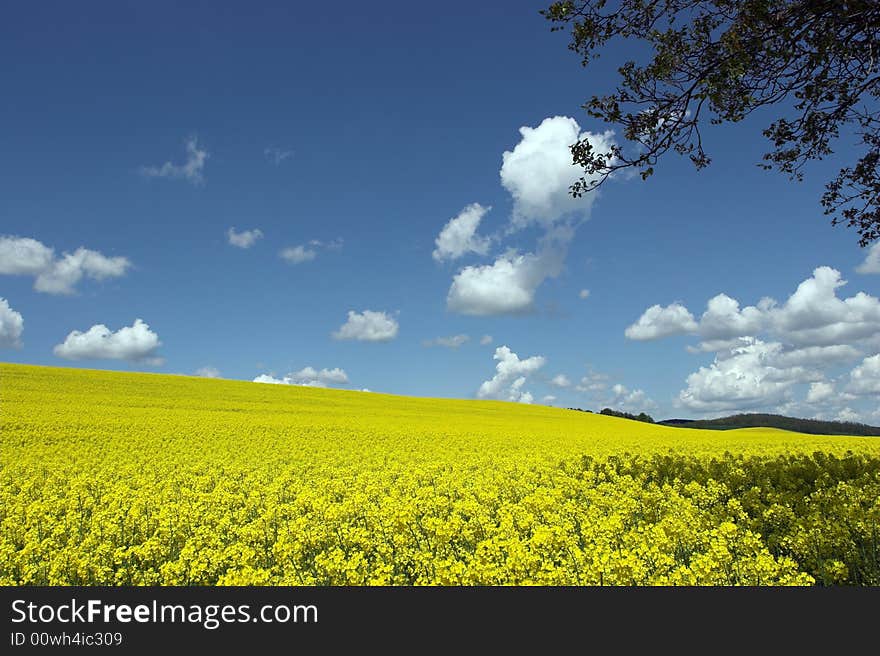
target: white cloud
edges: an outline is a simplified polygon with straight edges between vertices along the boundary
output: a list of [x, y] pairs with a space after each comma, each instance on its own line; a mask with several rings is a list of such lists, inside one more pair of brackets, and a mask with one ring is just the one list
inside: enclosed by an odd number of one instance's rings
[[581, 131], [576, 119], [562, 116], [545, 118], [539, 126], [534, 128], [526, 126], [520, 128], [521, 141], [512, 150], [503, 152], [500, 174], [502, 184], [514, 199], [512, 229], [519, 229], [535, 223], [547, 226], [564, 216], [576, 213], [587, 214], [595, 198], [594, 192], [574, 199], [569, 192], [569, 187], [583, 175], [583, 168], [573, 165], [570, 145], [587, 138], [597, 152], [608, 152], [613, 142], [611, 132], [596, 134]]
[[643, 411], [656, 409], [657, 405], [642, 389], [635, 389], [631, 390], [619, 383], [612, 386], [611, 391], [612, 395], [607, 402], [616, 409]]
[[483, 217], [491, 208], [482, 206], [478, 203], [472, 203], [466, 207], [446, 224], [435, 241], [436, 247], [432, 254], [433, 259], [437, 261], [452, 260], [457, 259], [469, 253], [475, 253], [481, 255], [487, 255], [491, 239], [475, 234]]
[[817, 366], [824, 367], [856, 359], [863, 354], [851, 345], [840, 344], [842, 345], [816, 346], [788, 349], [781, 353], [777, 359], [778, 363], [784, 366]]
[[329, 242], [325, 242], [315, 239], [311, 240], [305, 245], [298, 245], [291, 247], [284, 248], [278, 255], [290, 264], [299, 264], [315, 260], [318, 254], [318, 249], [323, 249], [331, 251], [339, 251], [343, 246], [343, 241], [340, 237]]
[[34, 239], [3, 235], [0, 239], [0, 274], [23, 275], [35, 276], [34, 290], [51, 294], [74, 294], [77, 283], [84, 277], [100, 281], [104, 279], [123, 276], [131, 265], [128, 259], [120, 256], [108, 257], [99, 252], [81, 247], [72, 253], [64, 252], [60, 258], [56, 257], [53, 249]]
[[865, 259], [856, 269], [857, 273], [868, 274], [876, 274], [880, 273], [880, 241], [871, 246]]
[[493, 265], [468, 266], [461, 270], [454, 278], [447, 297], [447, 306], [451, 311], [472, 315], [489, 315], [526, 312], [532, 309], [536, 290], [546, 277], [543, 272], [544, 268], [538, 257], [533, 254], [521, 255], [511, 254], [500, 256]]
[[626, 328], [625, 333], [626, 337], [633, 340], [652, 340], [679, 334], [691, 333], [697, 330], [697, 325], [692, 314], [680, 303], [674, 303], [666, 307], [655, 305], [647, 309], [635, 323]]
[[[750, 306], [740, 310], [738, 301], [722, 293], [708, 300], [707, 309], [701, 317], [699, 328], [700, 336], [705, 340], [724, 340], [736, 337], [756, 334], [761, 331], [766, 320], [766, 312], [758, 307]], [[759, 305], [765, 308], [769, 306], [769, 300], [765, 300]], [[695, 323], [690, 331], [697, 330]]]
[[151, 331], [148, 325], [140, 319], [136, 319], [132, 326], [122, 328], [114, 333], [103, 324], [94, 325], [87, 332], [71, 331], [62, 344], [54, 346], [53, 352], [57, 357], [74, 360], [95, 359], [112, 359], [147, 362], [151, 364], [159, 363], [160, 359], [152, 357], [161, 344], [157, 334]]
[[0, 348], [11, 347], [19, 348], [22, 344], [21, 340], [21, 336], [23, 332], [24, 324], [22, 315], [11, 307], [6, 299], [0, 297]]
[[230, 227], [227, 231], [228, 244], [240, 248], [247, 249], [253, 246], [257, 241], [263, 237], [263, 233], [260, 229], [244, 230], [237, 233], [234, 227]]
[[483, 335], [480, 340], [480, 345], [484, 345], [483, 346], [492, 344], [494, 338], [490, 335]]
[[530, 391], [521, 390], [526, 380], [526, 376], [520, 376], [511, 383], [507, 391], [507, 401], [516, 402], [526, 404], [531, 404], [534, 398]]
[[859, 396], [880, 394], [880, 353], [864, 358], [861, 364], [854, 368], [849, 374], [850, 380], [846, 387], [846, 391]]
[[447, 296], [447, 308], [451, 311], [468, 315], [483, 316], [507, 314], [524, 314], [533, 310], [536, 290], [546, 279], [558, 276], [562, 269], [568, 243], [574, 234], [570, 227], [558, 227], [543, 237], [537, 253], [520, 254], [512, 250], [498, 257], [492, 265], [466, 266], [455, 276]]
[[264, 156], [271, 162], [277, 166], [282, 163], [293, 155], [293, 152], [288, 150], [283, 150], [277, 147], [269, 146], [264, 149]]
[[758, 339], [753, 339], [747, 344], [717, 354], [714, 362], [708, 367], [702, 367], [687, 377], [687, 388], [679, 394], [678, 400], [681, 405], [691, 410], [702, 412], [733, 410], [760, 409], [783, 403], [789, 399], [793, 386], [799, 383], [818, 382], [823, 376], [819, 372], [785, 362], [783, 344], [776, 342], [766, 343]]
[[[561, 273], [570, 241], [573, 237], [576, 224], [587, 216], [596, 194], [591, 192], [576, 199], [569, 194], [569, 187], [582, 176], [582, 169], [572, 164], [570, 146], [582, 139], [587, 139], [600, 150], [607, 151], [612, 145], [612, 133], [596, 134], [582, 133], [575, 119], [562, 116], [548, 117], [535, 128], [525, 126], [520, 129], [521, 138], [513, 150], [503, 152], [499, 175], [503, 186], [512, 195], [514, 205], [508, 235], [535, 224], [546, 230], [535, 252], [522, 253], [514, 248], [496, 256], [493, 263], [463, 267], [454, 277], [447, 295], [447, 309], [458, 313], [479, 316], [528, 313], [534, 309], [536, 292], [544, 281]], [[434, 259], [453, 259], [469, 252], [487, 254], [491, 239], [476, 236], [477, 227], [486, 210], [475, 203], [447, 224], [437, 241]]]
[[728, 339], [710, 340], [706, 340], [699, 342], [696, 346], [690, 345], [686, 346], [686, 350], [691, 353], [699, 353], [725, 351], [732, 349], [738, 346], [745, 346], [751, 343], [752, 336], [745, 336]]
[[378, 342], [390, 341], [398, 335], [399, 325], [396, 319], [385, 312], [365, 310], [361, 313], [349, 310], [347, 322], [331, 335], [338, 340], [352, 340]]
[[497, 360], [496, 373], [493, 378], [482, 383], [477, 393], [478, 398], [504, 398], [508, 400], [529, 403], [533, 401], [532, 395], [522, 389], [527, 377], [545, 365], [546, 359], [542, 356], [533, 356], [522, 360], [505, 345], [496, 348], [493, 359]]
[[582, 377], [579, 383], [574, 389], [579, 392], [586, 393], [595, 394], [607, 389], [607, 385], [608, 375], [590, 370], [586, 376]]
[[257, 383], [278, 384], [312, 387], [326, 387], [330, 385], [343, 385], [349, 382], [348, 376], [342, 368], [324, 369], [318, 370], [311, 366], [307, 366], [302, 369], [288, 374], [281, 378], [277, 378], [270, 374], [261, 374], [252, 381]]
[[791, 399], [794, 384], [815, 382], [806, 395], [805, 403], [838, 406], [859, 396], [880, 393], [880, 373], [875, 385], [871, 358], [867, 358], [851, 372], [849, 382], [831, 397], [832, 383], [824, 380], [827, 370], [880, 349], [880, 299], [862, 292], [841, 299], [837, 291], [847, 283], [838, 271], [826, 265], [815, 268], [810, 277], [802, 281], [783, 304], [765, 296], [756, 305], [741, 308], [738, 301], [722, 293], [710, 299], [699, 322], [691, 322], [686, 308], [679, 306], [668, 322], [662, 322], [664, 309], [653, 305], [636, 324], [627, 329], [626, 336], [644, 338], [684, 332], [697, 334], [703, 339], [696, 347], [688, 346], [690, 352], [716, 352], [715, 363], [690, 375], [678, 401], [684, 407], [705, 412], [790, 407], [811, 410]]
[[825, 381], [812, 382], [806, 397], [806, 402], [813, 404], [821, 404], [830, 401], [835, 398], [835, 391], [833, 383]]
[[280, 253], [280, 257], [291, 264], [298, 264], [314, 260], [316, 258], [317, 254], [316, 250], [298, 244], [297, 246], [285, 248]]
[[278, 379], [271, 375], [267, 374], [261, 374], [254, 378], [253, 382], [257, 383], [272, 384], [291, 384], [285, 379]]
[[293, 384], [308, 386], [325, 386], [329, 384], [346, 384], [349, 380], [345, 371], [340, 368], [326, 369], [317, 370], [310, 365], [298, 371], [288, 375]]
[[580, 299], [584, 300], [588, 298], [590, 294], [590, 290], [586, 289], [581, 289], [578, 295]]
[[190, 137], [185, 142], [185, 146], [187, 158], [183, 164], [176, 164], [168, 161], [158, 167], [154, 166], [146, 166], [141, 168], [141, 172], [145, 177], [154, 178], [184, 179], [194, 184], [200, 184], [204, 182], [203, 171], [207, 160], [210, 156], [206, 150], [198, 146], [197, 137]]
[[[608, 374], [597, 372], [588, 366], [588, 373], [572, 388], [577, 392], [584, 393], [603, 406], [615, 409], [641, 412], [658, 408], [656, 402], [648, 396], [643, 389], [630, 389], [622, 383], [610, 385]], [[548, 383], [553, 387], [566, 388], [573, 385], [567, 375], [561, 374], [555, 377]]]
[[551, 404], [557, 400], [557, 397], [553, 395], [545, 395], [542, 399], [543, 402], [547, 404]]
[[861, 414], [849, 407], [845, 407], [839, 411], [836, 417], [836, 421], [847, 422], [854, 422], [861, 423], [862, 419]]
[[75, 286], [84, 276], [98, 281], [113, 277], [119, 277], [124, 275], [130, 264], [125, 257], [107, 257], [98, 252], [83, 248], [78, 248], [73, 254], [66, 253], [59, 259], [55, 260], [49, 268], [39, 274], [35, 280], [34, 289], [38, 291], [53, 294], [74, 294]]
[[811, 278], [802, 282], [781, 308], [767, 310], [771, 317], [773, 331], [788, 341], [802, 346], [839, 344], [880, 334], [880, 300], [863, 292], [859, 292], [853, 297], [841, 299], [836, 296], [836, 289], [846, 284], [838, 270], [823, 266], [815, 269]]
[[34, 239], [11, 236], [0, 236], [0, 274], [15, 275], [28, 275], [37, 276], [51, 268], [54, 258], [54, 250]]
[[665, 308], [656, 305], [649, 308], [637, 323], [627, 329], [626, 336], [635, 339], [653, 339], [679, 333], [699, 333], [705, 341], [697, 350], [705, 351], [716, 350], [732, 344], [740, 337], [752, 337], [763, 332], [768, 332], [784, 342], [800, 347], [841, 345], [850, 342], [880, 336], [880, 299], [861, 292], [851, 297], [843, 299], [837, 297], [836, 290], [846, 284], [837, 270], [824, 266], [815, 269], [811, 277], [801, 282], [795, 291], [781, 307], [774, 299], [764, 297], [757, 305], [740, 309], [738, 301], [722, 293], [709, 300], [707, 310], [697, 325], [688, 309], [677, 303]]
[[195, 375], [200, 377], [211, 378], [221, 378], [220, 372], [216, 367], [209, 366], [199, 368], [195, 371]]
[[438, 337], [432, 340], [424, 340], [423, 345], [427, 347], [435, 346], [439, 346], [452, 349], [457, 349], [471, 339], [467, 334], [459, 334], [454, 336], [442, 337]]

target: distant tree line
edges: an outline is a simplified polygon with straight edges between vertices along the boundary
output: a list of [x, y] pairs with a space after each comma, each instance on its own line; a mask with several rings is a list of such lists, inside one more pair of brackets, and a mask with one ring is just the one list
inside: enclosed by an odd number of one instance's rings
[[810, 434], [834, 435], [871, 436], [880, 436], [880, 428], [856, 422], [824, 421], [820, 420], [795, 418], [772, 414], [741, 414], [708, 420], [673, 419], [657, 422], [663, 425], [720, 430], [754, 427], [768, 427]]
[[606, 407], [601, 410], [600, 414], [649, 423], [654, 423], [654, 419], [649, 415], [643, 412], [636, 415], [630, 413], [614, 410]]
[[[636, 415], [629, 413], [615, 410], [606, 407], [601, 410], [599, 414], [627, 419], [649, 423], [655, 423], [653, 418], [649, 415], [643, 412]], [[592, 411], [580, 408], [570, 407], [569, 410], [592, 413]]]
[[[728, 430], [742, 428], [774, 428], [807, 434], [863, 436], [880, 436], [880, 428], [862, 423], [795, 418], [773, 414], [748, 413], [707, 420], [675, 419], [656, 421], [649, 415], [643, 412], [637, 415], [605, 407], [599, 414], [649, 423], [678, 427], [719, 430]], [[591, 413], [593, 411], [571, 406], [569, 410]]]

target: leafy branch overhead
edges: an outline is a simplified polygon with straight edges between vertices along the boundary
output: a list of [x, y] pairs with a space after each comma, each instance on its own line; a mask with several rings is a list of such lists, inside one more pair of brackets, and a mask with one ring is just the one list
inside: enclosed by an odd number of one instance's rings
[[599, 153], [585, 139], [571, 146], [574, 163], [583, 167], [585, 173], [570, 189], [577, 197], [597, 187], [618, 169], [633, 168], [646, 180], [662, 156], [671, 150], [688, 157], [699, 170], [712, 161], [704, 148], [700, 125], [739, 122], [761, 107], [777, 105], [778, 117], [762, 132], [773, 145], [760, 166], [785, 172], [794, 180], [801, 180], [806, 163], [833, 155], [832, 144], [839, 136], [854, 137], [858, 147], [857, 160], [841, 167], [836, 177], [828, 182], [820, 203], [834, 225], [843, 223], [858, 230], [862, 247], [880, 237], [880, 107], [880, 4], [875, 0], [619, 0], [564, 0], [541, 12], [553, 25], [552, 30], [570, 30], [570, 49], [579, 54], [584, 66], [600, 56], [608, 43], [617, 38], [639, 41], [651, 48], [651, 58], [644, 66], [628, 60], [619, 68], [620, 84], [611, 95], [594, 96], [583, 106], [591, 117], [619, 126], [625, 139], [637, 146], [632, 154], [617, 146]]

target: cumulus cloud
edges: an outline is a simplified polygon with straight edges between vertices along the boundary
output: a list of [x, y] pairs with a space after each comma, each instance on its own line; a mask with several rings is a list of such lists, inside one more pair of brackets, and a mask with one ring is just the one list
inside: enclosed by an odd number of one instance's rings
[[304, 370], [302, 370], [297, 374], [301, 376], [307, 373], [307, 369], [310, 378], [319, 380], [326, 383], [340, 384], [344, 384], [348, 382], [348, 377], [345, 371], [337, 367], [330, 369], [325, 368], [315, 372], [313, 368], [308, 367]]
[[131, 326], [124, 327], [114, 332], [102, 324], [95, 325], [85, 332], [75, 331], [69, 333], [64, 342], [55, 346], [53, 351], [56, 356], [72, 360], [111, 359], [144, 362], [151, 364], [160, 364], [160, 359], [153, 356], [161, 344], [158, 335], [149, 329], [148, 324], [137, 318]]
[[625, 334], [632, 339], [654, 339], [680, 333], [697, 333], [707, 342], [698, 349], [705, 351], [716, 350], [741, 337], [751, 337], [763, 332], [769, 333], [785, 342], [800, 347], [839, 345], [880, 335], [880, 299], [861, 292], [844, 299], [838, 298], [836, 290], [846, 284], [838, 270], [825, 266], [815, 268], [811, 277], [800, 283], [794, 293], [781, 306], [773, 299], [764, 297], [757, 305], [740, 309], [738, 301], [722, 293], [709, 300], [706, 310], [697, 324], [685, 306], [677, 303], [664, 308], [656, 305], [648, 309], [638, 321], [627, 329]]
[[480, 340], [480, 345], [484, 345], [483, 346], [492, 344], [494, 338], [490, 335], [483, 335]]
[[550, 386], [562, 389], [573, 388], [574, 391], [585, 394], [595, 402], [614, 409], [638, 412], [653, 410], [658, 407], [656, 402], [648, 396], [644, 390], [638, 388], [632, 389], [621, 383], [611, 384], [609, 375], [594, 370], [588, 365], [588, 371], [576, 385], [566, 374], [558, 374], [548, 381]]
[[822, 368], [836, 364], [856, 359], [863, 354], [851, 345], [841, 344], [842, 345], [819, 346], [786, 349], [778, 356], [778, 362], [784, 366], [818, 366]]
[[854, 368], [849, 374], [850, 380], [845, 389], [852, 394], [860, 396], [878, 394], [880, 394], [880, 353], [864, 358], [861, 364]]
[[578, 295], [580, 299], [584, 300], [588, 298], [590, 294], [590, 290], [586, 289], [581, 289]]
[[546, 404], [551, 404], [557, 400], [557, 397], [553, 395], [545, 395], [542, 399], [542, 401]]
[[286, 377], [281, 379], [275, 377], [269, 374], [261, 374], [254, 378], [253, 382], [257, 383], [272, 384], [291, 384]]
[[396, 319], [387, 313], [378, 311], [364, 310], [363, 312], [349, 311], [347, 321], [336, 331], [331, 335], [338, 340], [351, 340], [377, 342], [384, 342], [392, 340], [398, 335], [399, 325]]
[[337, 251], [343, 247], [343, 240], [338, 238], [328, 242], [315, 239], [309, 241], [308, 244], [284, 248], [278, 255], [290, 264], [299, 264], [315, 260], [318, 255], [318, 249]]
[[0, 236], [0, 274], [15, 275], [28, 275], [37, 276], [51, 268], [54, 261], [54, 250], [31, 238], [24, 238], [12, 236]]
[[329, 384], [346, 384], [349, 380], [345, 371], [338, 367], [331, 369], [324, 368], [320, 370], [308, 366], [298, 371], [288, 375], [293, 384], [308, 386], [325, 386]]
[[821, 372], [785, 361], [783, 345], [778, 342], [767, 343], [755, 338], [744, 345], [717, 354], [713, 363], [708, 367], [701, 367], [686, 378], [687, 388], [681, 391], [678, 398], [680, 405], [691, 410], [702, 412], [711, 412], [733, 410], [756, 410], [783, 403], [789, 399], [793, 388], [797, 383], [818, 382], [823, 378]]
[[811, 384], [805, 399], [807, 403], [816, 404], [821, 404], [834, 399], [836, 395], [833, 383], [825, 381], [818, 381]]
[[0, 348], [12, 347], [16, 348], [20, 348], [22, 344], [21, 337], [23, 332], [24, 324], [23, 318], [21, 314], [13, 309], [5, 298], [0, 297]]
[[112, 277], [121, 277], [131, 265], [125, 257], [107, 257], [98, 252], [83, 248], [79, 248], [73, 253], [65, 253], [60, 259], [56, 259], [49, 268], [39, 274], [35, 280], [34, 289], [41, 292], [52, 294], [73, 294], [77, 283], [84, 277], [100, 281]]
[[[851, 373], [849, 383], [837, 387], [824, 379], [831, 369], [880, 349], [880, 299], [860, 291], [846, 298], [838, 291], [847, 284], [839, 271], [827, 266], [815, 268], [810, 277], [802, 281], [783, 304], [765, 296], [754, 306], [741, 307], [738, 301], [725, 294], [719, 294], [708, 301], [706, 310], [698, 321], [693, 321], [689, 311], [679, 304], [674, 313], [657, 305], [648, 309], [640, 320], [626, 330], [626, 337], [646, 339], [686, 332], [701, 337], [699, 345], [687, 347], [693, 353], [716, 352], [715, 363], [689, 375], [686, 389], [679, 394], [679, 404], [692, 410], [710, 412], [729, 410], [741, 411], [777, 407], [809, 409], [793, 399], [793, 385], [815, 381], [803, 400], [809, 404], [840, 405], [859, 396], [875, 393], [870, 373], [871, 361], [868, 357]], [[825, 395], [832, 389], [837, 390], [833, 399]]]
[[862, 420], [861, 414], [849, 407], [845, 407], [839, 411], [835, 418], [837, 421], [846, 422], [861, 422]]
[[608, 152], [613, 144], [613, 134], [609, 132], [598, 134], [583, 132], [575, 119], [563, 116], [545, 118], [538, 127], [522, 126], [519, 131], [522, 138], [514, 149], [503, 153], [500, 173], [501, 183], [515, 201], [511, 227], [518, 230], [531, 224], [549, 225], [567, 215], [588, 213], [595, 197], [592, 193], [574, 199], [569, 192], [569, 187], [583, 175], [583, 168], [573, 165], [570, 146], [581, 140], [588, 140], [597, 152]]
[[446, 260], [455, 260], [469, 253], [475, 253], [481, 255], [487, 255], [491, 240], [487, 237], [478, 236], [476, 232], [483, 217], [491, 208], [482, 206], [478, 203], [472, 203], [464, 208], [458, 215], [454, 217], [444, 226], [435, 242], [436, 247], [432, 254], [433, 259], [439, 262]]
[[[570, 145], [585, 138], [605, 152], [613, 145], [611, 132], [598, 135], [580, 131], [578, 123], [570, 117], [557, 116], [544, 119], [537, 127], [524, 126], [520, 130], [520, 140], [512, 150], [503, 152], [499, 175], [503, 186], [511, 195], [514, 206], [507, 233], [511, 234], [533, 225], [542, 228], [545, 232], [534, 252], [523, 252], [512, 248], [494, 257], [493, 263], [463, 267], [454, 277], [447, 295], [447, 308], [452, 312], [480, 316], [528, 313], [534, 309], [536, 292], [545, 280], [560, 275], [576, 224], [588, 215], [596, 193], [590, 193], [573, 199], [568, 187], [582, 176], [582, 169], [571, 163]], [[474, 203], [446, 225], [438, 238], [434, 256], [436, 260], [454, 259], [470, 252], [487, 255], [492, 239], [477, 236], [477, 227], [487, 209]]]
[[711, 340], [704, 340], [699, 342], [696, 346], [692, 345], [686, 346], [686, 350], [691, 353], [701, 353], [723, 351], [729, 350], [738, 346], [744, 346], [750, 343], [751, 336], [747, 337], [739, 337], [727, 339]]
[[[764, 298], [758, 307], [750, 306], [740, 309], [738, 301], [722, 293], [708, 300], [707, 309], [700, 318], [699, 330], [701, 337], [705, 340], [724, 340], [736, 337], [756, 334], [764, 328], [767, 310], [771, 307], [772, 301]], [[689, 333], [697, 329], [697, 325], [693, 324]]]
[[500, 256], [492, 265], [468, 266], [461, 270], [454, 278], [447, 296], [447, 306], [451, 311], [472, 315], [486, 315], [523, 313], [532, 310], [536, 290], [546, 277], [546, 264], [535, 254], [511, 254]]
[[459, 334], [454, 336], [440, 337], [430, 340], [425, 340], [422, 344], [427, 347], [438, 346], [453, 349], [457, 349], [471, 339], [467, 334]]
[[237, 233], [234, 227], [230, 227], [227, 231], [227, 238], [230, 245], [243, 249], [247, 249], [253, 246], [257, 241], [263, 237], [263, 233], [260, 229], [244, 230]]
[[447, 308], [451, 311], [468, 315], [483, 316], [509, 314], [524, 314], [533, 310], [536, 290], [546, 279], [558, 276], [562, 269], [569, 242], [574, 234], [570, 227], [557, 227], [541, 239], [538, 252], [521, 254], [511, 250], [500, 256], [490, 265], [476, 265], [463, 268], [454, 278], [447, 296]]
[[595, 394], [608, 388], [608, 375], [590, 370], [587, 375], [583, 376], [578, 384], [574, 388], [576, 391], [584, 393]]
[[216, 367], [209, 366], [199, 368], [195, 371], [195, 375], [200, 377], [211, 378], [221, 378], [220, 372]]
[[316, 250], [302, 245], [297, 245], [297, 246], [285, 248], [280, 253], [280, 257], [289, 263], [294, 264], [298, 264], [314, 260], [317, 256]]
[[526, 376], [520, 376], [510, 385], [507, 391], [507, 400], [525, 404], [531, 404], [534, 399], [533, 395], [528, 390], [521, 390], [526, 380]]
[[545, 365], [546, 359], [542, 356], [533, 356], [522, 360], [505, 345], [496, 348], [493, 358], [497, 361], [496, 372], [492, 378], [483, 382], [477, 393], [478, 398], [496, 398], [525, 403], [530, 403], [534, 400], [532, 394], [522, 389], [528, 377]]
[[607, 403], [617, 409], [642, 411], [655, 409], [658, 405], [641, 389], [629, 389], [624, 385], [619, 383], [612, 386], [611, 390], [611, 395]]
[[772, 330], [789, 341], [803, 346], [837, 344], [869, 337], [880, 333], [880, 300], [863, 292], [859, 292], [853, 297], [842, 299], [837, 297], [836, 290], [846, 284], [839, 271], [824, 265], [814, 270], [812, 277], [802, 282], [781, 308], [768, 309], [772, 323]]
[[193, 136], [188, 138], [185, 142], [186, 156], [185, 163], [177, 164], [168, 161], [160, 166], [146, 166], [141, 168], [141, 172], [145, 177], [156, 178], [183, 179], [195, 185], [204, 183], [203, 171], [206, 162], [210, 155], [205, 149], [199, 147], [197, 138]]
[[302, 369], [288, 374], [281, 378], [277, 378], [270, 374], [261, 374], [252, 381], [257, 383], [278, 384], [312, 387], [326, 387], [330, 385], [346, 385], [349, 381], [348, 376], [344, 370], [338, 367], [331, 369], [325, 368], [318, 370], [311, 366], [307, 366]]
[[647, 309], [635, 323], [626, 328], [625, 333], [626, 337], [633, 340], [652, 340], [675, 335], [693, 332], [697, 329], [697, 325], [692, 314], [680, 303], [674, 303], [666, 307], [655, 305]]
[[880, 241], [871, 246], [865, 259], [856, 269], [857, 273], [868, 274], [876, 274], [880, 273]]
[[109, 257], [96, 251], [80, 247], [72, 253], [62, 253], [61, 257], [56, 257], [53, 249], [34, 239], [26, 237], [1, 236], [0, 241], [0, 274], [34, 276], [34, 290], [48, 294], [74, 294], [76, 285], [85, 277], [94, 280], [102, 280], [123, 276], [131, 265], [127, 258], [121, 257]]

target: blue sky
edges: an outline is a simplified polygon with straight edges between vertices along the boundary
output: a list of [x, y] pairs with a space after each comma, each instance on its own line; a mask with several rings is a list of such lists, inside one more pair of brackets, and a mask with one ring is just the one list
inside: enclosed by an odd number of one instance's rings
[[771, 114], [704, 132], [713, 164], [701, 172], [670, 156], [647, 183], [633, 177], [610, 180], [597, 196], [576, 203], [565, 193], [575, 170], [568, 166], [567, 137], [588, 132], [605, 143], [616, 138], [579, 108], [590, 95], [610, 91], [625, 50], [619, 47], [586, 71], [538, 13], [541, 2], [454, 2], [433, 5], [392, 2], [325, 6], [287, 3], [117, 3], [21, 5], [6, 11], [0, 39], [0, 358], [4, 361], [271, 380], [424, 396], [498, 398], [597, 409], [606, 406], [663, 417], [716, 415], [755, 410], [879, 423], [877, 394], [880, 389], [880, 253], [858, 248], [855, 232], [830, 226], [817, 201], [836, 162], [814, 165], [801, 185], [755, 167], [767, 145], [760, 134]]

